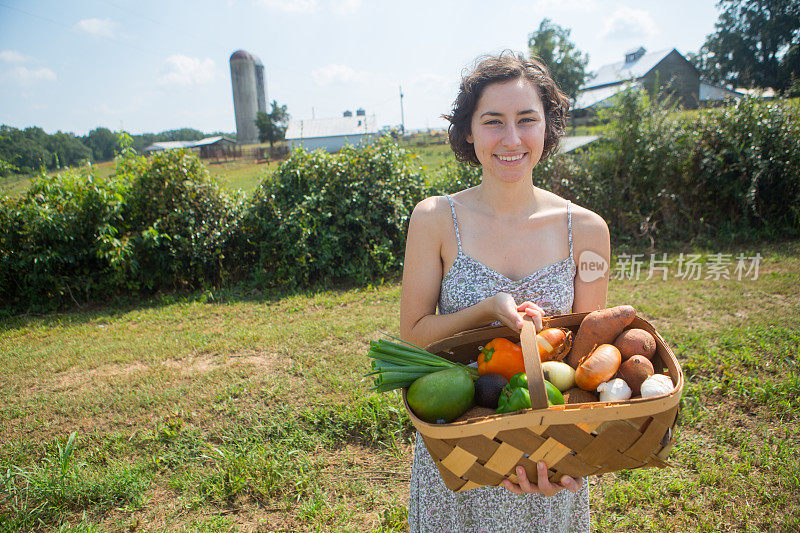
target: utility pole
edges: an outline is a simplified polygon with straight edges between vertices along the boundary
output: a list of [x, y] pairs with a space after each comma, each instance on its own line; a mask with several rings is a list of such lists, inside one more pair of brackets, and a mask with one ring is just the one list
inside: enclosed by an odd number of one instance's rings
[[399, 86], [400, 96], [401, 118], [401, 134], [403, 134], [404, 136], [405, 130], [404, 122], [403, 103], [403, 95], [402, 88], [403, 87]]

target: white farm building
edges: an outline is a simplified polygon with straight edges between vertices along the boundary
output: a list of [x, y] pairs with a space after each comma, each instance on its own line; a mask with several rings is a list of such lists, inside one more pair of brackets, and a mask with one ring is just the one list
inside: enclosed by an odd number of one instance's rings
[[378, 134], [376, 115], [366, 115], [363, 109], [358, 109], [355, 115], [349, 111], [345, 111], [342, 117], [305, 120], [290, 120], [285, 136], [290, 148], [303, 148], [307, 150], [314, 150], [323, 149], [330, 153], [337, 152], [346, 145], [358, 145], [364, 143], [371, 143]]

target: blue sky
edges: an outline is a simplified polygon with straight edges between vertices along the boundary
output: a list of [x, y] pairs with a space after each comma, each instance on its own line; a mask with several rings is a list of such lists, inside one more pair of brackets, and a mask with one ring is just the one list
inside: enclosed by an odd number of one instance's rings
[[462, 70], [479, 55], [509, 49], [526, 52], [528, 36], [544, 17], [572, 30], [572, 41], [590, 57], [589, 70], [620, 60], [625, 50], [641, 45], [651, 51], [676, 48], [682, 53], [696, 51], [713, 28], [719, 14], [712, 0], [637, 1], [573, 0], [436, 1], [328, 0], [105, 1], [0, 0], [0, 123], [17, 127], [40, 126], [49, 132], [70, 131], [82, 135], [99, 126], [139, 133], [189, 127], [206, 131], [235, 131], [228, 59], [235, 50], [244, 49], [260, 57], [266, 68], [268, 99], [287, 105], [292, 118], [303, 119], [340, 116], [344, 110], [362, 107], [370, 114], [376, 114], [379, 125], [400, 124], [399, 86], [403, 87], [405, 124], [408, 129], [444, 127], [441, 115], [450, 109]]

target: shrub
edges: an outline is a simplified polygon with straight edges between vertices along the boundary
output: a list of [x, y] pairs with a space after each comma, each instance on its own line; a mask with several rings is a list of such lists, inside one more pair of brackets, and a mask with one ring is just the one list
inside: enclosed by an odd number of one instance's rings
[[396, 273], [402, 264], [407, 221], [413, 207], [422, 197], [423, 179], [418, 168], [413, 166], [410, 157], [387, 137], [372, 146], [348, 147], [336, 154], [295, 150], [257, 190], [242, 223], [235, 246], [238, 250], [237, 263], [252, 269], [252, 278], [269, 285], [302, 286], [323, 281], [344, 281], [358, 283]]
[[139, 170], [134, 172], [125, 203], [121, 210], [123, 245], [128, 251], [127, 275], [139, 286], [150, 290], [188, 286], [197, 287], [218, 283], [221, 279], [225, 245], [235, 228], [242, 211], [243, 199], [237, 194], [228, 193], [209, 177], [208, 172], [196, 156], [180, 149], [158, 153]]
[[97, 236], [115, 223], [117, 208], [122, 198], [114, 181], [99, 178], [93, 174], [70, 171], [51, 177], [44, 176], [36, 180], [24, 197], [16, 199], [5, 197], [0, 201], [0, 298], [9, 304], [38, 307], [65, 301], [87, 301], [110, 290], [113, 283], [110, 266], [102, 256]]
[[203, 286], [220, 282], [226, 242], [234, 231], [244, 205], [241, 197], [221, 190], [208, 176], [207, 172], [195, 156], [179, 151], [160, 154], [147, 161], [131, 152], [129, 144], [118, 159], [116, 173], [108, 178], [100, 178], [91, 172], [70, 171], [53, 176], [39, 178], [22, 198], [14, 199], [4, 197], [0, 202], [0, 297], [10, 307], [39, 309], [52, 307], [69, 302], [80, 303], [106, 298], [121, 290], [153, 290]]
[[447, 159], [431, 177], [428, 182], [428, 188], [425, 196], [451, 194], [480, 184], [482, 175], [482, 169], [451, 159]]

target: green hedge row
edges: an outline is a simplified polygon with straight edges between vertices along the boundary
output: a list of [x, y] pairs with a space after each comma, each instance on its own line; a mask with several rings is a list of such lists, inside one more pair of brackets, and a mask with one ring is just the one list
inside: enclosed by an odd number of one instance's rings
[[729, 107], [681, 113], [639, 91], [632, 90], [622, 94], [615, 106], [607, 112], [608, 128], [601, 139], [579, 153], [556, 157], [534, 171], [534, 182], [596, 211], [605, 218], [617, 243], [660, 245], [670, 242], [717, 244], [721, 241], [732, 243], [742, 239], [797, 237], [800, 232], [800, 113], [796, 101], [764, 103], [751, 99], [743, 99]]
[[[407, 220], [415, 203], [428, 195], [455, 191], [480, 183], [480, 170], [449, 162], [426, 177], [413, 158], [387, 138], [370, 147], [348, 148], [334, 155], [296, 151], [249, 197], [220, 188], [195, 156], [180, 151], [166, 152], [145, 161], [128, 146], [117, 159], [117, 171], [107, 179], [75, 171], [39, 179], [22, 198], [0, 198], [0, 308], [36, 310], [105, 299], [113, 295], [190, 288], [214, 287], [244, 280], [266, 287], [295, 288], [324, 283], [361, 283], [399, 274], [402, 266]], [[668, 109], [641, 93], [630, 92], [609, 113], [607, 135], [583, 152], [558, 156], [536, 168], [533, 181], [601, 214], [609, 223], [613, 241], [638, 246], [681, 242], [794, 237], [800, 233], [800, 125], [796, 108], [782, 103], [762, 104], [747, 100], [730, 107], [677, 118]]]

